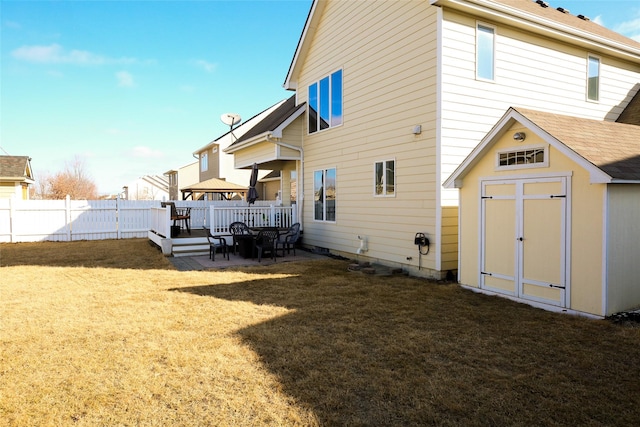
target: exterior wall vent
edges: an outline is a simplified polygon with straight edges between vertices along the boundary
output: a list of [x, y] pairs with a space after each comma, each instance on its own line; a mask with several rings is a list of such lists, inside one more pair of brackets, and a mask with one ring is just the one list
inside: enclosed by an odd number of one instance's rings
[[560, 7], [558, 7], [557, 10], [563, 13], [568, 14], [571, 12], [567, 9]]
[[581, 14], [576, 16], [581, 19], [586, 21], [590, 21], [590, 18], [587, 17]]
[[550, 5], [548, 3], [542, 0], [537, 0], [536, 3], [542, 7], [545, 8], [546, 8]]

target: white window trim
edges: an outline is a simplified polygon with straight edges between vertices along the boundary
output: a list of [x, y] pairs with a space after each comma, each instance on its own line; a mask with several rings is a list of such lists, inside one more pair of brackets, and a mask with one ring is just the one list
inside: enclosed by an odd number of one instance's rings
[[[497, 27], [493, 25], [480, 21], [476, 21], [475, 32], [475, 76], [476, 80], [480, 81], [489, 82], [496, 82], [496, 53]], [[492, 65], [492, 74], [493, 78], [489, 79], [478, 75], [479, 55], [479, 27], [481, 26], [493, 30], [493, 35], [492, 56], [493, 60]]]
[[205, 172], [208, 171], [208, 153], [204, 152], [200, 154], [200, 170], [201, 172]]
[[[310, 132], [308, 125], [307, 126], [307, 135], [310, 136], [324, 132], [333, 129], [341, 127], [344, 123], [344, 68], [340, 67], [333, 70], [319, 78], [312, 81], [306, 86], [307, 93], [307, 97], [309, 92], [309, 87], [314, 84], [318, 84], [318, 92], [319, 90], [320, 81], [329, 76], [329, 82], [330, 86], [329, 90], [329, 94], [330, 99], [332, 90], [331, 85], [331, 76], [338, 71], [342, 71], [342, 88], [341, 92], [342, 104], [342, 121], [340, 124], [333, 126], [329, 125], [329, 127], [321, 130], [318, 122], [318, 129], [314, 132]], [[309, 108], [310, 110], [309, 100], [307, 99], [307, 124], [309, 120]], [[317, 111], [318, 116], [319, 118], [321, 112]], [[318, 102], [320, 101], [319, 92], [318, 94]]]
[[[391, 198], [396, 197], [397, 190], [396, 175], [397, 166], [397, 162], [395, 158], [388, 158], [390, 159], [378, 160], [373, 163], [373, 197]], [[387, 185], [386, 174], [386, 162], [394, 162], [394, 190], [393, 194], [388, 194], [384, 191], [381, 195], [376, 193], [376, 181], [375, 183], [376, 175], [376, 164], [383, 163], [384, 188], [385, 190]]]
[[[549, 167], [549, 145], [524, 145], [522, 146], [516, 146], [499, 150], [495, 154], [495, 164], [494, 166], [496, 171], [541, 168]], [[542, 148], [544, 155], [544, 161], [538, 163], [520, 164], [500, 166], [500, 154], [521, 151], [534, 150], [538, 150]]]
[[[313, 173], [314, 181], [313, 179], [314, 193], [315, 191], [315, 173], [319, 171], [323, 171], [323, 178], [326, 186], [326, 177], [325, 173], [329, 170], [335, 170], [335, 177], [336, 195], [338, 192], [337, 188], [338, 184], [338, 174], [336, 165], [324, 168], [314, 169]], [[337, 221], [336, 219], [332, 220], [326, 219], [326, 191], [325, 189], [323, 194], [324, 200], [323, 207], [324, 211], [323, 213], [324, 219], [315, 219], [315, 206], [314, 204], [313, 220], [314, 222], [335, 224]], [[334, 212], [335, 219], [338, 215]], [[335, 200], [337, 206], [337, 196]], [[315, 204], [315, 195], [313, 198]]]
[[[585, 98], [587, 102], [596, 103], [600, 103], [600, 92], [602, 76], [602, 60], [600, 56], [591, 53], [587, 53], [586, 61], [585, 78]], [[598, 94], [597, 99], [589, 99], [589, 73], [590, 59], [592, 58], [598, 61], [598, 86], [597, 90]]]

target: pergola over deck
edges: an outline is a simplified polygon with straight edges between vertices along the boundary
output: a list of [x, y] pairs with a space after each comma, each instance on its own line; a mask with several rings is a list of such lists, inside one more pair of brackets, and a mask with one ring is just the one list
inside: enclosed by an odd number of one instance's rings
[[233, 183], [217, 178], [212, 178], [207, 180], [197, 183], [181, 189], [182, 196], [182, 200], [186, 200], [190, 198], [194, 200], [207, 193], [212, 193], [219, 194], [222, 200], [230, 200], [237, 196], [240, 198], [244, 198], [247, 191], [248, 191], [248, 187]]

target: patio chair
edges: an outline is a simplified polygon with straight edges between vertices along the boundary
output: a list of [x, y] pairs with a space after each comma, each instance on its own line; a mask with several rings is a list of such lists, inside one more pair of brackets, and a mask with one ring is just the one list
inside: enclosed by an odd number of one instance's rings
[[276, 243], [276, 254], [280, 247], [282, 250], [282, 257], [286, 248], [288, 254], [290, 252], [292, 247], [293, 249], [294, 256], [296, 255], [295, 248], [296, 243], [300, 236], [300, 224], [295, 222], [287, 231], [280, 235]]
[[255, 246], [257, 250], [258, 256], [258, 262], [261, 262], [261, 260], [263, 253], [268, 252], [270, 253], [271, 257], [275, 262], [276, 258], [276, 243], [278, 239], [279, 234], [277, 228], [268, 228], [260, 231], [256, 237]]
[[233, 241], [233, 247], [234, 255], [237, 255], [238, 244], [238, 240], [236, 236], [241, 235], [252, 235], [251, 231], [246, 223], [240, 222], [234, 222], [229, 225], [229, 231], [232, 235]]
[[221, 249], [222, 255], [224, 259], [225, 255], [228, 261], [229, 259], [229, 254], [227, 244], [225, 238], [220, 236], [215, 236], [211, 234], [210, 230], [207, 230], [207, 239], [209, 243], [209, 258], [213, 261], [215, 261], [215, 254], [217, 249]]
[[166, 202], [162, 205], [168, 205], [171, 209], [171, 220], [173, 220], [173, 224], [175, 227], [178, 223], [182, 222], [182, 224], [187, 230], [189, 234], [191, 234], [190, 227], [190, 212], [191, 208], [177, 209], [174, 202]]

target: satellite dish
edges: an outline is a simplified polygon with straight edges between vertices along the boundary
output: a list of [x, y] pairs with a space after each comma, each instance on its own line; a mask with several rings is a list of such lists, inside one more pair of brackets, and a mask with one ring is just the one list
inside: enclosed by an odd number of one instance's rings
[[239, 114], [231, 113], [226, 113], [221, 115], [221, 121], [225, 124], [231, 127], [241, 122], [241, 118]]

